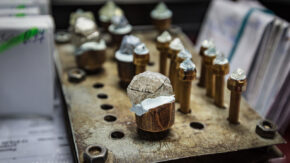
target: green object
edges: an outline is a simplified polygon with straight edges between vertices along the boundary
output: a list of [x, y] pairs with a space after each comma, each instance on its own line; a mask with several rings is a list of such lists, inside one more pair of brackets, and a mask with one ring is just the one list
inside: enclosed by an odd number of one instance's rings
[[26, 5], [21, 4], [23, 5], [18, 5], [17, 8], [20, 9], [26, 8]]
[[23, 13], [22, 13], [18, 13], [14, 15], [17, 17], [23, 17], [27, 15]]
[[0, 45], [0, 54], [9, 49], [15, 46], [28, 40], [39, 33], [39, 29], [34, 27], [34, 28], [29, 29], [26, 31], [20, 34], [1, 44]]

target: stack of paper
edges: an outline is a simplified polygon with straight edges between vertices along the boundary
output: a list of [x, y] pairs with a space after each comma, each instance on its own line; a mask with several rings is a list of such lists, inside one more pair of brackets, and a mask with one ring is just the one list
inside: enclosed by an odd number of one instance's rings
[[54, 114], [52, 118], [36, 117], [21, 117], [23, 118], [15, 117], [0, 117], [0, 162], [7, 163], [69, 163], [73, 162], [72, 152], [70, 146], [68, 137], [65, 126], [63, 115], [63, 111], [60, 105], [56, 105], [54, 109]]
[[[212, 1], [197, 41], [197, 48], [199, 48], [203, 40], [207, 39], [211, 39], [215, 42], [217, 49], [221, 50], [230, 60], [230, 70], [231, 72], [238, 68], [242, 68], [247, 72], [248, 82], [247, 90], [244, 94], [250, 105], [259, 113], [264, 117], [267, 117], [273, 120], [279, 125], [280, 129], [288, 125], [288, 120], [280, 121], [287, 111], [284, 109], [286, 105], [277, 106], [280, 102], [290, 97], [286, 89], [282, 89], [283, 84], [287, 83], [287, 76], [290, 72], [289, 33], [289, 24], [276, 16], [257, 2], [252, 2]], [[271, 109], [275, 106], [275, 112]], [[280, 97], [283, 93], [283, 98]]]

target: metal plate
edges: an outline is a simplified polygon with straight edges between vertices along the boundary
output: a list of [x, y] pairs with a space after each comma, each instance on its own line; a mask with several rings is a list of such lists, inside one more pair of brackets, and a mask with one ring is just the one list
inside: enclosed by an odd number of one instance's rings
[[[68, 108], [69, 119], [71, 124], [71, 128], [77, 153], [78, 160], [83, 163], [83, 153], [88, 145], [95, 144], [99, 144], [105, 146], [110, 152], [109, 162], [153, 162], [178, 159], [195, 156], [230, 152], [279, 144], [284, 142], [283, 138], [278, 134], [272, 139], [264, 139], [258, 136], [255, 132], [255, 128], [257, 123], [261, 118], [246, 102], [243, 98], [241, 102], [240, 119], [240, 125], [232, 125], [227, 122], [228, 113], [228, 109], [221, 109], [213, 105], [213, 100], [205, 96], [205, 90], [197, 86], [197, 81], [193, 82], [191, 98], [191, 113], [186, 115], [177, 111], [179, 104], [176, 104], [176, 116], [175, 123], [170, 131], [169, 136], [160, 141], [152, 141], [142, 140], [137, 134], [134, 114], [130, 110], [131, 104], [126, 94], [126, 91], [120, 88], [118, 84], [119, 80], [117, 73], [117, 65], [113, 58], [114, 48], [108, 48], [107, 53], [107, 60], [104, 66], [104, 70], [98, 74], [87, 76], [86, 80], [78, 84], [69, 83], [67, 79], [67, 72], [72, 68], [76, 67], [74, 58], [72, 45], [68, 44], [57, 45], [58, 53], [55, 57], [58, 71], [62, 86], [63, 91]], [[151, 59], [155, 64], [146, 68], [151, 71], [158, 71], [158, 64], [159, 54], [155, 46], [154, 39], [158, 34], [152, 30], [139, 30], [133, 33], [144, 41], [150, 50]], [[193, 53], [193, 59], [199, 71], [200, 61], [198, 54], [194, 51], [193, 46], [187, 37], [181, 31], [175, 30], [175, 35], [179, 37], [187, 48]], [[111, 138], [111, 133], [115, 131], [121, 131], [126, 135], [120, 139], [115, 139]], [[190, 122], [198, 122], [204, 125], [204, 129], [195, 129], [190, 126]], [[117, 120], [113, 122], [108, 122], [103, 119], [107, 115], [117, 116]], [[225, 105], [229, 105], [230, 92], [226, 88], [225, 93]], [[100, 107], [104, 104], [113, 105], [113, 109], [105, 110]], [[96, 96], [102, 93], [108, 95], [108, 99], [101, 99]], [[96, 83], [102, 83], [105, 87], [99, 88], [92, 87]]]

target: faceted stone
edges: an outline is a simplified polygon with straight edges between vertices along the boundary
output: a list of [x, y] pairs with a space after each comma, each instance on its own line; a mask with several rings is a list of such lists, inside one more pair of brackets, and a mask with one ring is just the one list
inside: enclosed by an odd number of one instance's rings
[[246, 79], [246, 75], [244, 70], [240, 68], [239, 68], [233, 72], [230, 76], [231, 79], [238, 80], [245, 80]]
[[146, 71], [146, 72], [136, 75], [133, 79], [129, 85], [127, 89], [127, 93], [130, 99], [134, 106], [135, 105], [140, 103], [144, 100], [148, 98], [154, 98], [160, 96], [168, 96], [173, 95], [173, 91], [172, 86], [169, 79], [165, 76], [159, 73], [155, 72]]
[[190, 71], [191, 71], [195, 70], [196, 66], [195, 65], [191, 60], [192, 59], [187, 58], [189, 59], [184, 60], [180, 65], [180, 68], [184, 70], [185, 72]]

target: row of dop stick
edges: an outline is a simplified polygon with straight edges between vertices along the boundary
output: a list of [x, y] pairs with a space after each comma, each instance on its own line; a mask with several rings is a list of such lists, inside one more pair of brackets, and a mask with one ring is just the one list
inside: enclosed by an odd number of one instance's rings
[[[204, 40], [200, 48], [199, 53], [202, 59], [201, 68], [201, 72], [199, 81], [198, 86], [206, 88], [206, 95], [209, 97], [214, 99], [214, 103], [217, 107], [221, 108], [225, 108], [224, 101], [224, 92], [225, 76], [230, 72], [230, 67], [228, 59], [216, 49], [214, 44], [212, 41]], [[227, 81], [227, 87], [231, 92], [230, 98], [229, 115], [228, 119], [230, 123], [235, 124], [239, 124], [239, 113], [241, 97], [241, 93], [246, 90], [247, 81], [245, 73], [242, 69], [239, 68], [232, 73], [231, 73]]]
[[[157, 48], [160, 53], [159, 66], [159, 72], [165, 75], [167, 74], [166, 70], [167, 66], [167, 58], [171, 59], [170, 60], [169, 73], [169, 78], [172, 84], [173, 88], [176, 98], [176, 102], [180, 102], [180, 111], [184, 113], [190, 113], [190, 98], [191, 80], [195, 79], [196, 75], [196, 70], [194, 70], [193, 77], [189, 78], [192, 79], [185, 83], [182, 79], [182, 73], [180, 73], [180, 63], [187, 59], [191, 59], [192, 55], [185, 49], [181, 42], [178, 38], [172, 39], [171, 35], [165, 31], [161, 35], [157, 37]], [[221, 108], [225, 108], [224, 103], [224, 83], [225, 77], [229, 72], [229, 63], [226, 57], [217, 50], [216, 49], [213, 42], [205, 40], [202, 44], [199, 53], [202, 59], [201, 70], [200, 77], [198, 85], [206, 88], [206, 95], [209, 97], [214, 99], [214, 104]], [[241, 69], [236, 69], [230, 76], [227, 82], [227, 86], [231, 93], [230, 103], [229, 116], [228, 120], [232, 123], [237, 124], [238, 122], [240, 101], [241, 99], [241, 92], [245, 91], [247, 82], [245, 72]]]
[[[180, 103], [180, 108], [179, 110], [183, 113], [191, 113], [190, 106], [191, 84], [196, 77], [196, 69], [195, 65], [192, 61], [192, 54], [188, 50], [184, 48], [184, 46], [179, 38], [173, 39], [169, 32], [164, 31], [161, 35], [157, 37], [156, 42], [157, 40], [157, 48], [160, 54], [159, 63], [159, 72], [164, 75], [168, 75], [172, 85], [175, 96], [175, 101]], [[167, 62], [168, 58], [170, 61], [169, 69], [168, 70]]]

